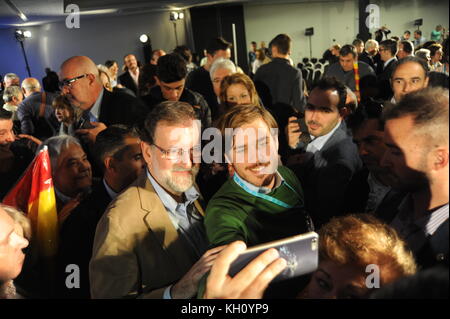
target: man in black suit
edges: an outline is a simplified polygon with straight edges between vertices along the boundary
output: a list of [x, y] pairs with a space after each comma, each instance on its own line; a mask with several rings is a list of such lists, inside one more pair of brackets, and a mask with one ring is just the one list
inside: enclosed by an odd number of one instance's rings
[[119, 83], [126, 87], [134, 92], [137, 97], [138, 95], [140, 69], [138, 65], [138, 62], [136, 58], [133, 54], [129, 54], [124, 57], [125, 72], [118, 77]]
[[305, 112], [305, 117], [308, 133], [299, 132], [299, 125], [289, 125], [287, 129], [288, 143], [293, 150], [303, 147], [307, 140], [311, 140], [307, 145], [303, 153], [298, 156], [297, 166], [293, 167], [299, 177], [305, 192], [305, 202], [307, 210], [318, 228], [325, 223], [332, 217], [344, 214], [345, 202], [345, 193], [354, 174], [363, 167], [356, 147], [347, 131], [343, 118], [347, 112], [345, 103], [347, 94], [346, 87], [334, 78], [323, 78], [310, 94]]
[[[60, 247], [58, 256], [59, 274], [60, 278], [58, 282], [62, 298], [90, 298], [88, 272], [95, 232], [97, 224], [111, 200], [132, 183], [145, 167], [140, 147], [140, 139], [135, 131], [122, 125], [112, 125], [98, 135], [95, 144], [97, 159], [104, 172], [102, 182], [93, 187], [92, 193], [75, 208], [63, 224], [60, 233]], [[68, 289], [64, 283], [67, 275], [65, 269], [70, 263], [80, 266], [80, 289]]]
[[202, 67], [196, 69], [190, 72], [186, 80], [186, 87], [192, 91], [200, 93], [206, 100], [211, 111], [212, 121], [216, 120], [220, 116], [219, 108], [219, 104], [213, 88], [213, 84], [210, 77], [210, 69], [214, 61], [220, 58], [230, 59], [231, 55], [231, 44], [222, 38], [213, 38], [208, 44], [206, 51], [207, 63]]
[[64, 94], [75, 108], [82, 113], [79, 126], [83, 127], [76, 132], [83, 135], [88, 142], [93, 143], [97, 134], [109, 125], [116, 124], [133, 125], [141, 123], [145, 117], [147, 110], [144, 104], [139, 100], [131, 95], [117, 92], [112, 93], [104, 89], [99, 77], [98, 69], [92, 60], [85, 56], [74, 56], [65, 61], [60, 68], [60, 83], [62, 94]]
[[383, 66], [382, 71], [377, 76], [378, 98], [382, 100], [387, 100], [391, 98], [393, 94], [390, 81], [393, 69], [397, 60], [396, 56], [398, 51], [398, 46], [396, 41], [389, 39], [381, 42], [379, 51], [381, 59]]
[[388, 148], [381, 162], [382, 166], [388, 168], [396, 178], [397, 184], [394, 186], [409, 193], [398, 207], [398, 213], [390, 224], [407, 243], [414, 254], [417, 262], [423, 269], [444, 262], [448, 265], [449, 233], [449, 132], [449, 90], [438, 88], [428, 88], [405, 95], [397, 105], [391, 104], [385, 107], [383, 114], [385, 122], [385, 130], [384, 141]]
[[414, 46], [412, 42], [407, 40], [402, 40], [404, 41], [399, 42], [397, 57], [398, 59], [402, 59], [406, 57], [414, 56]]
[[279, 107], [290, 107], [301, 113], [305, 112], [304, 111], [305, 100], [303, 92], [303, 83], [302, 74], [300, 70], [291, 66], [289, 59], [291, 52], [291, 38], [285, 34], [279, 34], [270, 42], [269, 47], [271, 48], [273, 60], [269, 63], [261, 66], [257, 71], [254, 78], [255, 85], [259, 95], [263, 102], [264, 106], [268, 107], [272, 109]]
[[352, 131], [353, 139], [358, 148], [359, 155], [364, 165], [364, 169], [355, 174], [349, 187], [349, 191], [346, 195], [346, 211], [353, 213], [363, 213], [361, 212], [374, 213], [379, 218], [389, 223], [395, 215], [398, 206], [406, 193], [392, 188], [395, 183], [395, 177], [387, 168], [380, 165], [382, 159], [388, 147], [384, 144], [384, 124], [381, 117], [382, 115], [383, 105], [378, 102], [372, 101], [360, 106], [355, 113], [351, 114], [346, 122], [348, 126]]

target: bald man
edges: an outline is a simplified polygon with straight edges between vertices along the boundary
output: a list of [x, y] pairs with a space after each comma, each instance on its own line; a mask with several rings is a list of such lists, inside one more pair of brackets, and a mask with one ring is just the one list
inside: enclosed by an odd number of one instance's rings
[[122, 124], [131, 126], [138, 123], [145, 118], [147, 111], [146, 107], [140, 100], [127, 94], [119, 92], [110, 92], [104, 89], [99, 77], [97, 67], [91, 59], [85, 56], [75, 56], [68, 59], [61, 65], [59, 74], [61, 93], [65, 95], [74, 107], [80, 110], [82, 114], [80, 121], [76, 125], [81, 128], [76, 132], [87, 137], [89, 142], [93, 143], [97, 134], [107, 126], [114, 124]]
[[55, 94], [51, 93], [41, 92], [41, 86], [39, 82], [36, 78], [27, 78], [23, 80], [21, 85], [25, 98], [19, 106], [17, 114], [21, 124], [21, 131], [23, 134], [32, 135], [42, 140], [43, 140], [54, 135], [58, 128], [59, 124], [53, 111], [52, 104]]

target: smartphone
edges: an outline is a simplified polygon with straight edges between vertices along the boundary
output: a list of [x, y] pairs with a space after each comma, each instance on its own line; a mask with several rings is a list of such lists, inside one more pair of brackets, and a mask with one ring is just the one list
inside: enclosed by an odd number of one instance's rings
[[309, 232], [304, 234], [294, 236], [255, 246], [248, 249], [240, 255], [238, 257], [230, 266], [229, 275], [233, 276], [243, 269], [246, 266], [255, 258], [265, 251], [270, 248], [274, 248], [278, 250], [280, 257], [284, 258], [287, 262], [287, 267], [272, 281], [275, 282], [280, 281], [296, 277], [310, 273], [316, 270], [318, 266], [318, 255], [319, 237], [317, 233], [313, 232]]

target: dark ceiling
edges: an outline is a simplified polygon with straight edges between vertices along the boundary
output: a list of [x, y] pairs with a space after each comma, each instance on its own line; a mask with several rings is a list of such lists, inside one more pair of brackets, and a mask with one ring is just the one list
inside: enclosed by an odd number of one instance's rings
[[[50, 22], [60, 21], [66, 18], [67, 14], [63, 11], [70, 4], [74, 3], [78, 5], [82, 14], [93, 17], [98, 16], [107, 16], [133, 14], [139, 13], [188, 9], [192, 7], [219, 4], [248, 3], [286, 3], [311, 2], [311, 0], [216, 0], [203, 1], [199, 0], [172, 1], [168, 0], [133, 0], [129, 1], [117, 0], [38, 0], [0, 0], [0, 28], [19, 27], [38, 25]], [[23, 13], [27, 19], [26, 21], [22, 20], [14, 7]], [[325, 1], [323, 0], [312, 0], [315, 1]]]

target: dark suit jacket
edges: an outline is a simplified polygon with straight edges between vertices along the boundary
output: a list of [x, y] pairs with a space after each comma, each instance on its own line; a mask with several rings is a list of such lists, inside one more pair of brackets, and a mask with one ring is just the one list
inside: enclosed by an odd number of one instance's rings
[[[92, 192], [77, 208], [75, 208], [63, 224], [60, 233], [60, 243], [58, 257], [58, 274], [60, 278], [58, 281], [59, 292], [63, 298], [90, 298], [89, 273], [89, 262], [91, 258], [96, 228], [98, 222], [102, 216], [111, 200], [104, 186], [102, 181], [95, 186]], [[80, 289], [68, 289], [65, 285], [65, 278], [68, 274], [65, 271], [66, 266], [70, 264], [75, 264], [79, 266], [80, 270]]]
[[186, 79], [186, 87], [195, 92], [197, 92], [202, 95], [208, 104], [211, 111], [212, 122], [214, 121], [222, 114], [219, 114], [219, 105], [217, 97], [215, 94], [209, 72], [202, 67], [196, 69], [189, 73]]
[[[369, 170], [365, 167], [354, 174], [345, 194], [345, 205], [344, 211], [347, 213], [365, 213], [367, 204], [369, 197], [370, 189], [368, 181]], [[403, 199], [406, 195], [406, 193], [392, 188], [384, 197], [378, 206], [375, 212], [366, 212], [368, 213], [374, 213], [376, 217], [385, 222], [390, 223], [398, 212], [398, 208]]]
[[146, 115], [148, 112], [146, 107], [141, 100], [125, 93], [119, 92], [111, 92], [104, 90], [102, 102], [100, 108], [99, 117], [99, 121], [105, 123], [107, 126], [115, 124], [122, 124], [131, 126], [144, 120]]
[[391, 60], [383, 69], [382, 73], [381, 73], [377, 76], [377, 80], [378, 94], [377, 98], [383, 100], [388, 100], [393, 96], [393, 92], [391, 86], [390, 80], [393, 70], [395, 63], [398, 60], [394, 59], [396, 60]]
[[343, 120], [339, 127], [325, 144], [321, 150], [316, 152], [309, 161], [298, 167], [294, 168], [302, 184], [305, 194], [305, 202], [306, 208], [314, 222], [316, 229], [318, 229], [332, 217], [345, 214], [345, 194], [349, 184], [354, 174], [362, 168], [362, 163], [360, 159], [356, 145], [353, 143], [352, 138], [347, 132], [346, 126]]
[[[344, 72], [339, 62], [330, 65], [327, 69], [324, 75], [326, 77], [330, 77], [334, 76], [335, 77], [344, 84], [348, 86], [352, 91], [356, 91], [355, 76], [354, 71], [352, 70], [348, 72]], [[371, 76], [375, 74], [372, 68], [367, 64], [363, 62], [359, 61], [358, 64], [359, 69], [360, 81], [363, 82], [366, 78]]]
[[360, 54], [358, 58], [358, 60], [364, 62], [370, 66], [374, 70], [376, 70], [376, 67], [373, 58], [366, 52], [368, 51], [362, 51], [364, 52]]
[[46, 93], [45, 100], [44, 118], [41, 123], [45, 123], [46, 125], [38, 125], [39, 117], [39, 113], [41, 104], [41, 100], [43, 97], [43, 92], [34, 92], [22, 101], [18, 109], [18, 115], [21, 125], [21, 133], [35, 136], [43, 140], [55, 134], [59, 125], [59, 124], [56, 118], [52, 103], [56, 95], [52, 93]]
[[303, 83], [302, 74], [300, 70], [291, 66], [288, 60], [280, 58], [275, 58], [269, 63], [261, 66], [257, 71], [254, 78], [255, 85], [259, 95], [266, 107], [271, 108], [276, 104], [280, 104], [289, 105], [303, 114], [306, 101], [303, 92]]
[[127, 70], [125, 73], [121, 74], [118, 78], [119, 83], [126, 87], [134, 92], [137, 97], [138, 95], [138, 87], [131, 76]]
[[432, 236], [428, 237], [425, 246], [417, 253], [415, 255], [417, 263], [420, 266], [424, 269], [433, 267], [442, 264], [448, 267], [449, 265], [449, 220], [447, 219], [444, 223], [443, 222]]

